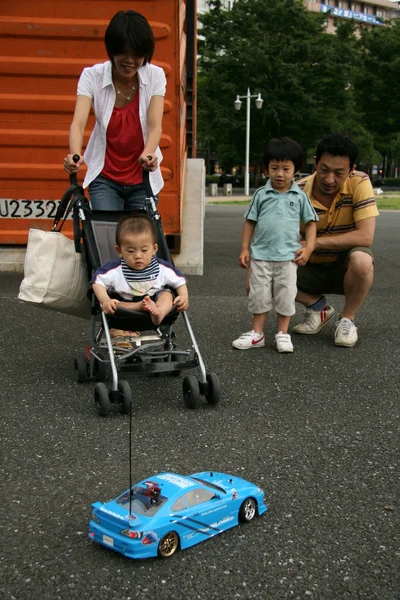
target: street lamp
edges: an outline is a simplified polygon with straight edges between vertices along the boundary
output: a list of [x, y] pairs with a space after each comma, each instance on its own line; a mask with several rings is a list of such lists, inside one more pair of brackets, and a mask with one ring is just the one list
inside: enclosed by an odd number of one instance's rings
[[252, 95], [250, 94], [250, 90], [248, 87], [246, 95], [242, 96], [237, 95], [236, 99], [234, 102], [234, 106], [236, 110], [240, 110], [242, 105], [241, 98], [247, 98], [246, 107], [246, 148], [245, 171], [245, 195], [249, 196], [249, 162], [250, 140], [250, 99], [255, 97], [257, 101], [255, 101], [257, 109], [261, 109], [264, 101], [261, 97], [261, 93]]

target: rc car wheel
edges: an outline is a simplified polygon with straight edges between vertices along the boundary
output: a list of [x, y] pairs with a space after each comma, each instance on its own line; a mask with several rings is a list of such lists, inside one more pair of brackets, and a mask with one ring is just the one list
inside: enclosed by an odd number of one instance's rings
[[256, 505], [256, 501], [250, 497], [244, 500], [239, 510], [239, 522], [249, 522], [256, 516], [257, 510]]
[[75, 375], [75, 379], [77, 383], [83, 383], [87, 381], [88, 379], [88, 366], [86, 358], [82, 356], [78, 356], [80, 357], [75, 358], [74, 363]]
[[110, 404], [109, 393], [107, 387], [104, 383], [100, 382], [96, 384], [94, 391], [94, 395], [95, 403], [97, 411], [100, 416], [107, 416], [110, 411]]
[[158, 547], [158, 555], [164, 558], [170, 557], [175, 553], [179, 546], [179, 537], [177, 533], [172, 531], [164, 535], [160, 541]]
[[[94, 356], [93, 371], [93, 375], [95, 380], [100, 382], [104, 381], [104, 380], [106, 376], [106, 363], [102, 362], [95, 357]], [[98, 354], [99, 358], [103, 359], [102, 355]]]
[[125, 414], [129, 414], [131, 409], [132, 399], [132, 393], [131, 388], [128, 382], [124, 380], [118, 382], [119, 397], [122, 407], [122, 412]]
[[218, 377], [215, 373], [207, 373], [206, 377], [208, 385], [208, 390], [205, 396], [209, 404], [215, 405], [219, 402], [220, 398], [220, 385]]
[[200, 394], [199, 384], [197, 380], [194, 376], [186, 376], [183, 381], [183, 392], [184, 402], [186, 406], [191, 409], [197, 409], [199, 404]]

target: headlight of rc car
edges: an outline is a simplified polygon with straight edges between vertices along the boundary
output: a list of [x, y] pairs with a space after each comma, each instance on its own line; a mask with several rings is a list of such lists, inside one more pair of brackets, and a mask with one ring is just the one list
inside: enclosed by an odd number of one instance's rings
[[96, 523], [100, 523], [100, 521], [98, 517], [97, 517], [95, 513], [92, 513], [92, 520], [96, 522]]

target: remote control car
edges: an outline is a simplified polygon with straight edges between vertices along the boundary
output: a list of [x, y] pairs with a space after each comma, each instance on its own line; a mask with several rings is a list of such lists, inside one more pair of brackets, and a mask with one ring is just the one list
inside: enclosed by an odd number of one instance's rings
[[169, 472], [165, 472], [144, 480], [133, 486], [114, 500], [104, 503], [98, 502], [92, 503], [93, 512], [89, 527], [89, 539], [99, 543], [130, 558], [165, 557], [171, 556], [179, 549], [184, 549], [199, 543], [243, 522], [250, 522], [256, 515], [261, 515], [268, 510], [264, 497], [264, 491], [257, 486], [241, 478], [217, 472], [201, 472], [186, 476]]

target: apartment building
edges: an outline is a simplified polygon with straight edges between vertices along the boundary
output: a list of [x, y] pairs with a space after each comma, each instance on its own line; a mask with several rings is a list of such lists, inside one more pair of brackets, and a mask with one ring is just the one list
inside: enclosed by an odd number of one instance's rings
[[388, 0], [365, 0], [362, 2], [354, 2], [350, 0], [328, 0], [324, 3], [316, 2], [305, 0], [304, 4], [309, 11], [327, 13], [327, 31], [331, 33], [335, 32], [335, 25], [338, 19], [353, 19], [358, 30], [364, 26], [382, 26], [384, 20], [400, 17], [399, 3]]

